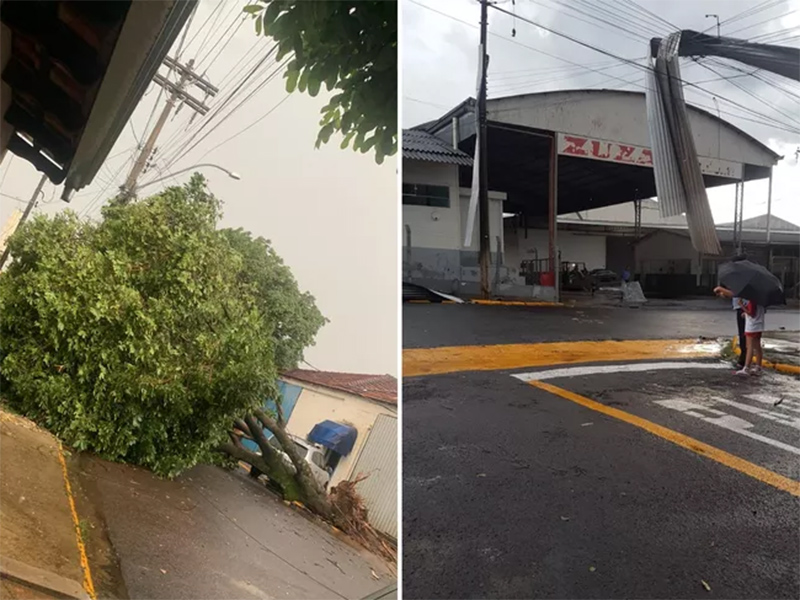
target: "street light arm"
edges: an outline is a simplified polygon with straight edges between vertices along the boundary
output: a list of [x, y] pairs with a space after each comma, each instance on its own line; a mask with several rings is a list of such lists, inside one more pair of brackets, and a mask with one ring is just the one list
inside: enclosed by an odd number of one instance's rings
[[203, 167], [208, 167], [215, 168], [224, 172], [230, 177], [236, 180], [238, 180], [242, 178], [236, 173], [218, 165], [210, 163], [201, 163], [203, 164], [194, 165], [180, 170], [168, 176], [151, 181], [137, 188], [137, 191], [149, 186], [174, 177], [182, 173], [195, 169]]

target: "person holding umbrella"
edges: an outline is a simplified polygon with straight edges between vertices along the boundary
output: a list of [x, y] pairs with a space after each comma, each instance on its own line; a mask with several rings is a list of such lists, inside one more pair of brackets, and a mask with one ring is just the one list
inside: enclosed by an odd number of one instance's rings
[[[763, 351], [761, 339], [765, 326], [765, 310], [763, 306], [758, 305], [753, 301], [735, 297], [730, 290], [722, 286], [718, 286], [714, 291], [717, 295], [732, 299], [744, 316], [745, 323], [744, 330], [744, 335], [746, 339], [746, 350], [743, 362], [741, 355], [739, 363], [740, 368], [735, 374], [742, 376], [757, 375], [761, 372], [763, 360]], [[752, 366], [754, 356], [756, 360], [756, 365]]]
[[[738, 257], [732, 261], [721, 265], [719, 271], [719, 286], [713, 291], [718, 295], [730, 298], [738, 298], [738, 303], [745, 315], [746, 356], [743, 368], [736, 373], [743, 376], [759, 373], [763, 362], [763, 352], [761, 339], [765, 326], [765, 313], [768, 306], [786, 304], [781, 282], [765, 268], [742, 257]], [[755, 368], [751, 367], [754, 356], [758, 364]]]

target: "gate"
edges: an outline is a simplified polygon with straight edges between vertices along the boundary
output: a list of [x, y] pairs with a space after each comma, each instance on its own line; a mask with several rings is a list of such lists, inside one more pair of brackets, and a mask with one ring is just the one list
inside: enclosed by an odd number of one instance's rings
[[369, 475], [366, 479], [357, 484], [357, 489], [367, 507], [370, 524], [379, 531], [397, 540], [397, 421], [396, 417], [380, 414], [373, 425], [363, 449], [352, 472], [351, 479], [355, 479], [360, 475]]

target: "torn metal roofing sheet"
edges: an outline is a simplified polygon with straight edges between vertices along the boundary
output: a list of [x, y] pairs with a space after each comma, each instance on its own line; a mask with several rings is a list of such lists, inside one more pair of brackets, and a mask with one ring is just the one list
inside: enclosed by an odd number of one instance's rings
[[648, 84], [646, 88], [648, 126], [650, 130], [656, 188], [662, 217], [668, 218], [685, 212], [693, 247], [706, 255], [720, 255], [721, 248], [714, 223], [701, 170], [698, 161], [698, 155], [691, 129], [688, 111], [683, 92], [678, 56], [681, 34], [677, 32], [662, 40], [653, 69], [648, 71]]
[[469, 155], [456, 148], [454, 148], [439, 138], [427, 132], [418, 130], [403, 130], [402, 144], [403, 152], [403, 158], [454, 165], [471, 166], [473, 161]]

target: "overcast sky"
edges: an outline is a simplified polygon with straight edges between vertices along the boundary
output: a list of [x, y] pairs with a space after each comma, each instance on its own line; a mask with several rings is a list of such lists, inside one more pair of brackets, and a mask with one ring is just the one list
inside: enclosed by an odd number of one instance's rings
[[[239, 182], [214, 169], [203, 169], [213, 192], [224, 201], [223, 227], [242, 227], [268, 239], [292, 269], [302, 289], [313, 293], [321, 310], [332, 321], [319, 333], [317, 345], [306, 352], [307, 361], [319, 369], [397, 375], [397, 309], [399, 298], [397, 276], [397, 164], [394, 158], [377, 167], [372, 156], [339, 149], [339, 138], [318, 151], [314, 149], [321, 107], [327, 102], [323, 93], [316, 99], [294, 93], [270, 115], [234, 140], [204, 155], [210, 149], [257, 120], [286, 96], [283, 78], [278, 76], [201, 143], [189, 146], [168, 169], [172, 172], [203, 162], [216, 163], [241, 175]], [[244, 2], [236, 0], [201, 0], [189, 33], [183, 59], [197, 58], [197, 69], [224, 92], [235, 87], [235, 72], [254, 53], [264, 56], [271, 43], [267, 38], [256, 39], [252, 21], [227, 29], [241, 13]], [[69, 206], [59, 200], [60, 190], [48, 183], [44, 188], [46, 204], [36, 211], [55, 212], [67, 208], [98, 217], [101, 204], [126, 177], [138, 139], [146, 135], [145, 127], [160, 89], [153, 83], [92, 185], [79, 191]], [[25, 204], [8, 196], [28, 200], [41, 176], [27, 162], [8, 153], [0, 169], [0, 222], [4, 223], [14, 210]], [[185, 105], [174, 119], [168, 122], [158, 144], [168, 149], [170, 139], [184, 130], [191, 112]], [[141, 179], [141, 186], [169, 172], [152, 170]], [[220, 56], [204, 58], [217, 40], [223, 40], [212, 52]], [[169, 183], [160, 183], [142, 191], [153, 192]], [[190, 173], [178, 175], [176, 181], [185, 182]], [[157, 157], [158, 168], [166, 166]], [[229, 45], [224, 43], [235, 30]]]
[[[665, 35], [675, 29], [715, 30], [717, 21], [704, 15], [719, 14], [722, 35], [747, 39], [771, 33], [786, 46], [800, 47], [800, 0], [637, 0], [638, 7], [630, 0], [515, 0], [499, 0], [500, 7], [614, 54], [644, 64], [650, 37]], [[480, 11], [478, 0], [402, 0], [403, 95], [402, 117], [405, 128], [437, 117], [475, 93]], [[489, 9], [489, 98], [559, 89], [590, 88], [625, 89], [643, 91], [644, 77], [641, 70], [579, 45], [524, 22]], [[800, 84], [770, 73], [767, 77], [780, 85], [771, 85], [733, 69], [752, 68], [722, 59], [707, 63], [717, 74], [687, 59], [681, 59], [682, 76], [695, 84], [723, 76], [737, 76], [731, 80], [702, 83], [717, 99], [722, 118], [744, 130], [785, 157], [774, 170], [773, 214], [800, 225], [800, 170], [795, 152], [800, 146]], [[734, 204], [733, 185], [709, 190], [712, 209], [717, 223], [733, 221]], [[747, 218], [766, 213], [767, 180], [747, 184], [743, 217]], [[691, 88], [684, 88], [687, 102], [705, 105], [716, 112], [715, 99]], [[766, 126], [746, 119], [764, 121], [766, 116], [781, 121], [784, 125]], [[727, 99], [764, 115], [758, 116], [730, 104]], [[578, 63], [577, 67], [547, 54]], [[735, 86], [741, 85], [760, 100]], [[750, 15], [734, 18], [753, 8]]]

